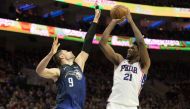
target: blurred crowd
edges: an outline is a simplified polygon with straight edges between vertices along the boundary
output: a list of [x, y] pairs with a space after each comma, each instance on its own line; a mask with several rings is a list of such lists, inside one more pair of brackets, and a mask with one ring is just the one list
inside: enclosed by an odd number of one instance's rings
[[190, 103], [190, 93], [189, 95], [190, 87], [190, 82], [189, 77], [190, 79], [190, 74], [188, 73], [188, 69], [189, 67], [187, 63], [173, 62], [155, 62], [157, 63], [152, 63], [149, 75], [149, 81], [151, 86], [158, 87], [157, 89], [162, 93], [162, 92], [161, 88], [160, 91], [159, 88], [158, 84], [156, 84], [156, 81], [158, 81], [162, 83], [163, 85], [167, 86], [167, 92], [165, 92], [164, 96], [150, 92], [142, 91], [141, 94], [140, 98], [141, 100], [141, 105], [142, 109], [189, 109]]
[[49, 90], [45, 90], [44, 87], [43, 87], [28, 85], [24, 87], [20, 88], [20, 85], [14, 85], [7, 83], [1, 83], [0, 86], [0, 109], [51, 109], [55, 106], [55, 102], [54, 97], [55, 97], [54, 93], [53, 93]]
[[[5, 51], [0, 51], [0, 62], [0, 109], [53, 109], [55, 105], [56, 90], [52, 83], [47, 83], [46, 85], [40, 86], [32, 85], [27, 83], [27, 78], [24, 73], [19, 71], [24, 67], [26, 67], [34, 70], [37, 64], [44, 55], [40, 54], [36, 55], [27, 53], [16, 54], [12, 54]], [[190, 109], [190, 94], [188, 93], [190, 90], [190, 80], [189, 82], [190, 75], [187, 71], [188, 65], [181, 63], [157, 62], [153, 62], [149, 72], [147, 83], [148, 87], [144, 87], [141, 93], [140, 98], [140, 109]], [[104, 58], [102, 55], [96, 54], [94, 53], [88, 61], [85, 68], [85, 73], [87, 80], [87, 97], [85, 106], [85, 109], [105, 109], [109, 95], [111, 92], [113, 73], [113, 66], [108, 60], [104, 59], [97, 60], [97, 56]], [[155, 92], [149, 87], [157, 87], [155, 81], [158, 81], [165, 86], [167, 86], [167, 91], [163, 95], [157, 94], [159, 92]]]

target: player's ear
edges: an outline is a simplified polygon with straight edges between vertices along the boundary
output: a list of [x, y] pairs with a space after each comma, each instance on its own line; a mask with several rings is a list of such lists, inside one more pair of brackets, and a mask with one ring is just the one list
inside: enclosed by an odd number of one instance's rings
[[60, 54], [62, 55], [59, 55], [60, 60], [61, 59], [65, 59], [65, 55], [64, 54]]

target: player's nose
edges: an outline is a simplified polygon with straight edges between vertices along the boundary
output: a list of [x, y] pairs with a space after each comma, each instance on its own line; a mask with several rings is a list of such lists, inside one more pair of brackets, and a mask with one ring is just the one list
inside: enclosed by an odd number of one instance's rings
[[131, 52], [133, 50], [130, 48], [127, 50]]

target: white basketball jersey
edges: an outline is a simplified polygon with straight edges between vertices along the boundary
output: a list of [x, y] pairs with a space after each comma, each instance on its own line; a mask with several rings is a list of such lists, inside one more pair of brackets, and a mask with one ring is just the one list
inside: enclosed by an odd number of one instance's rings
[[138, 100], [139, 94], [140, 92], [143, 84], [146, 79], [146, 75], [141, 71], [141, 68], [139, 62], [138, 62], [131, 64], [128, 63], [128, 60], [123, 60], [120, 64], [120, 65], [115, 68], [114, 75], [112, 91], [111, 95], [109, 97], [108, 102], [118, 103], [119, 104], [129, 106], [138, 106], [139, 104], [139, 98]]

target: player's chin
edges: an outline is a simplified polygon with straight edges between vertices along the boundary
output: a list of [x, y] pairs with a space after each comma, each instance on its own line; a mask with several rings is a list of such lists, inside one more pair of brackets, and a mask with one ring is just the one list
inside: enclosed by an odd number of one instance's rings
[[73, 55], [72, 58], [75, 58], [75, 55]]
[[132, 59], [134, 56], [134, 54], [132, 53], [128, 54], [127, 57], [128, 59]]
[[130, 59], [131, 57], [131, 55], [127, 55], [127, 59]]
[[131, 57], [132, 55], [133, 54], [129, 53], [128, 52], [127, 57]]
[[75, 59], [75, 58], [74, 54], [73, 57], [72, 55], [70, 59]]

